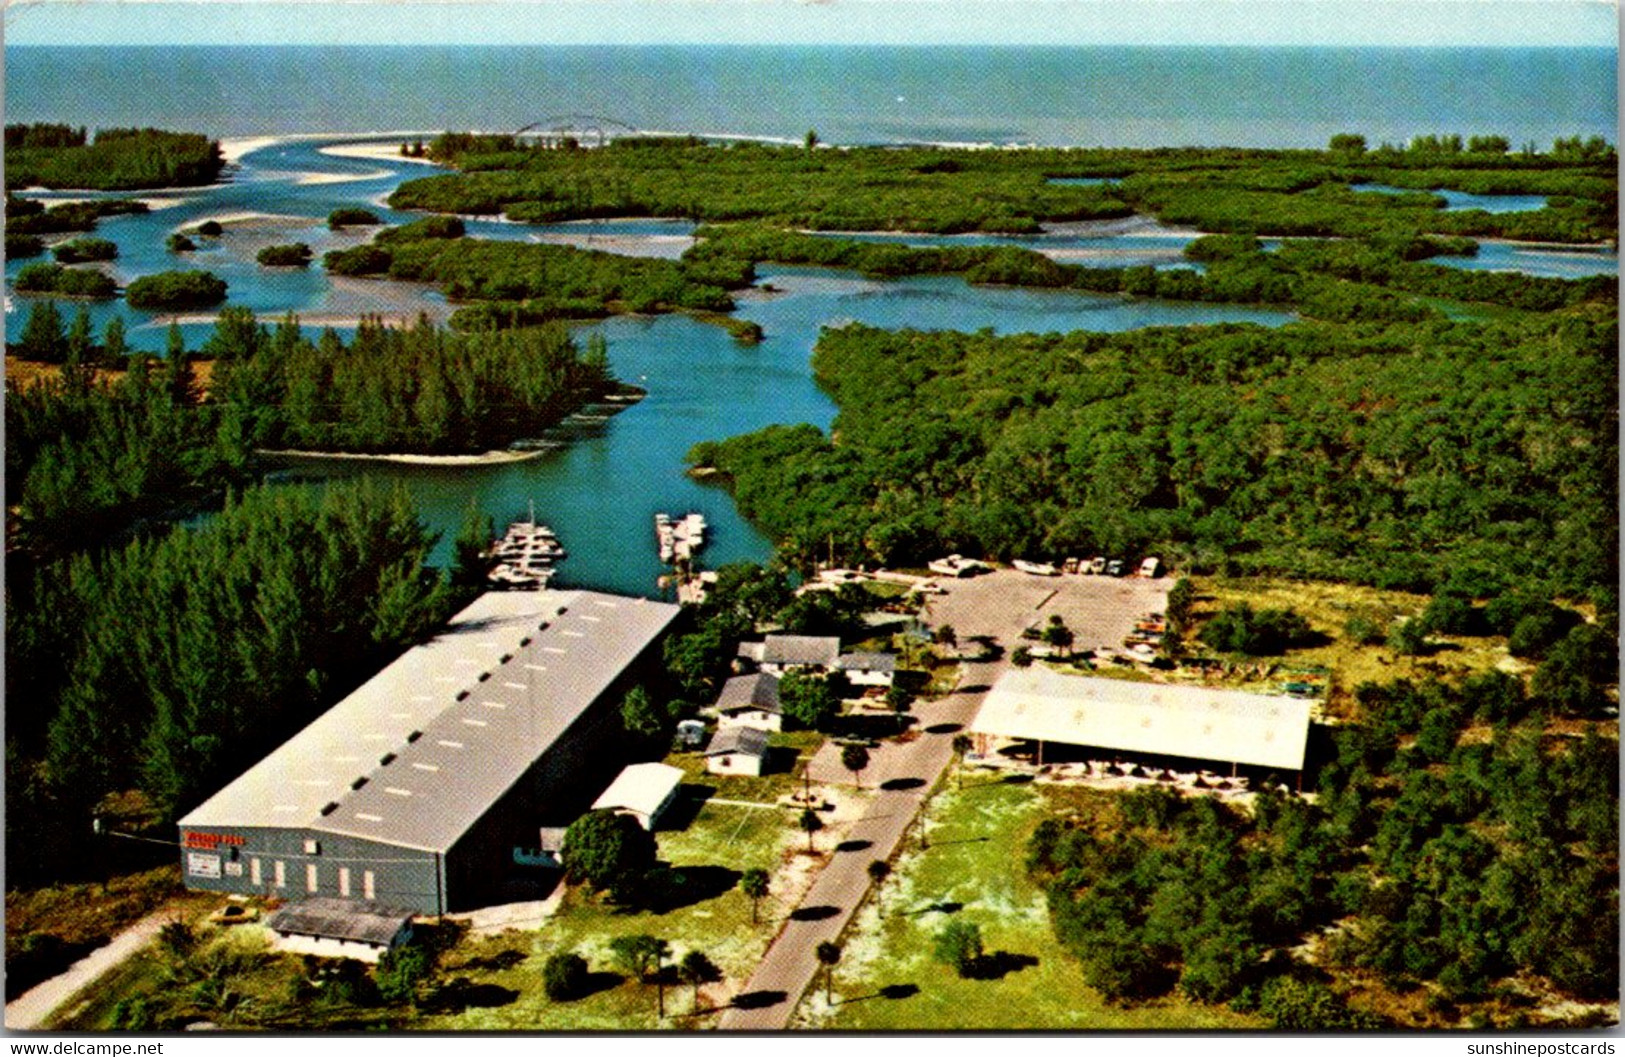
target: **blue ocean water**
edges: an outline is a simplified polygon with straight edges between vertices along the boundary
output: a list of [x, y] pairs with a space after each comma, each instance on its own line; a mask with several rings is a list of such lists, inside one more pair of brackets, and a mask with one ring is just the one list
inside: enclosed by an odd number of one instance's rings
[[35, 47], [6, 48], [6, 120], [194, 128], [218, 136], [272, 133], [455, 128], [509, 130], [569, 113], [608, 117], [641, 129], [799, 138], [811, 127], [828, 143], [931, 141], [1125, 146], [1226, 145], [1285, 147], [1323, 146], [1332, 134], [1358, 131], [1374, 143], [1433, 133], [1493, 133], [1546, 147], [1556, 136], [1617, 136], [1616, 49], [1546, 48], [619, 46], [615, 47]]

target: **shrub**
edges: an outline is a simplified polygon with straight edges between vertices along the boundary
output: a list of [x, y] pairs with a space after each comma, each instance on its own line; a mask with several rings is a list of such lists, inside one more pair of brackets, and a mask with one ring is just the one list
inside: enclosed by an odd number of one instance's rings
[[380, 243], [405, 242], [426, 239], [454, 239], [461, 238], [465, 232], [463, 221], [456, 216], [432, 216], [380, 232], [374, 239]]
[[552, 1001], [569, 1001], [581, 995], [585, 990], [588, 974], [588, 962], [573, 951], [554, 953], [547, 959], [543, 969], [544, 991]]
[[348, 250], [331, 251], [324, 256], [323, 263], [329, 272], [340, 275], [359, 276], [385, 273], [390, 269], [393, 258], [388, 250], [375, 245], [361, 245]]
[[369, 226], [381, 223], [380, 218], [370, 210], [354, 207], [342, 207], [329, 214], [327, 221], [329, 228], [335, 230], [348, 226]]
[[175, 309], [208, 307], [219, 303], [227, 297], [227, 283], [214, 275], [204, 271], [169, 271], [139, 278], [130, 283], [126, 291], [126, 300], [131, 307], [146, 309]]
[[20, 293], [58, 294], [62, 296], [100, 298], [116, 296], [117, 285], [111, 277], [97, 270], [68, 269], [58, 264], [41, 262], [28, 265], [19, 271], [13, 286]]
[[1439, 594], [1432, 599], [1424, 611], [1421, 618], [1426, 627], [1431, 631], [1455, 635], [1468, 635], [1476, 633], [1482, 626], [1479, 613], [1467, 599], [1451, 594]]
[[1510, 632], [1508, 644], [1509, 651], [1516, 657], [1541, 657], [1579, 622], [1578, 614], [1547, 603], [1534, 611], [1520, 617]]
[[1220, 652], [1242, 653], [1255, 656], [1278, 654], [1307, 640], [1312, 632], [1305, 618], [1290, 609], [1267, 609], [1255, 611], [1250, 605], [1243, 603], [1227, 608], [1209, 621], [1199, 634], [1201, 640]]
[[260, 265], [270, 267], [307, 267], [312, 257], [311, 247], [304, 243], [294, 243], [268, 246], [258, 252], [256, 259]]
[[12, 233], [6, 233], [5, 238], [5, 256], [9, 259], [19, 259], [39, 255], [43, 250], [43, 240], [35, 235]]
[[934, 940], [933, 953], [935, 960], [953, 968], [960, 977], [968, 977], [983, 954], [983, 944], [979, 926], [972, 922], [960, 919], [951, 920], [939, 933]]
[[208, 220], [198, 225], [194, 230], [196, 234], [211, 237], [217, 237], [223, 234], [223, 227], [219, 222], [212, 220]]
[[170, 253], [178, 253], [194, 251], [197, 247], [195, 242], [185, 234], [172, 233], [166, 241], [166, 247]]
[[117, 245], [107, 239], [89, 238], [79, 238], [53, 247], [52, 253], [57, 261], [64, 264], [113, 260], [119, 255]]
[[1384, 641], [1383, 627], [1375, 620], [1365, 615], [1356, 615], [1349, 618], [1345, 625], [1345, 635], [1352, 642], [1362, 645], [1377, 645]]

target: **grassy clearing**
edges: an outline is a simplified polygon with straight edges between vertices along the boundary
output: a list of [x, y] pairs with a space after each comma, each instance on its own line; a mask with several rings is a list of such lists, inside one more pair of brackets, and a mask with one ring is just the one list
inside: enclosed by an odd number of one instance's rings
[[[492, 996], [492, 1004], [424, 1015], [409, 1026], [430, 1030], [693, 1030], [714, 1027], [716, 1012], [756, 966], [796, 896], [796, 884], [815, 861], [797, 853], [805, 840], [787, 809], [744, 806], [770, 803], [796, 786], [794, 776], [782, 773], [759, 778], [706, 775], [701, 758], [684, 753], [669, 760], [687, 771], [686, 783], [707, 786], [712, 792], [685, 828], [657, 834], [662, 859], [685, 871], [691, 891], [685, 904], [662, 912], [628, 911], [575, 888], [567, 892], [556, 915], [539, 930], [464, 939], [442, 962], [443, 975], [466, 981], [458, 986], [470, 994]], [[630, 980], [617, 969], [608, 946], [617, 936], [651, 934], [670, 943], [673, 963], [689, 950], [700, 949], [719, 966], [726, 979], [700, 988], [700, 1014], [694, 1016], [694, 992], [688, 985], [667, 986], [665, 1020], [657, 1019], [655, 986]], [[585, 958], [594, 974], [591, 994], [562, 1004], [548, 999], [541, 989], [541, 969], [549, 955], [572, 950]], [[771, 890], [753, 923], [751, 902], [736, 887], [741, 872], [757, 866], [772, 874]], [[826, 847], [834, 830], [819, 834], [819, 847]], [[783, 738], [794, 748], [801, 734]]]
[[[1064, 790], [973, 778], [961, 790], [951, 778], [933, 803], [929, 817], [929, 849], [905, 852], [878, 896], [861, 911], [848, 934], [845, 954], [835, 973], [835, 1004], [826, 1003], [821, 982], [809, 992], [797, 1015], [797, 1026], [840, 1030], [1041, 1030], [1248, 1029], [1262, 1026], [1256, 1019], [1172, 997], [1127, 1008], [1110, 1006], [1085, 984], [1078, 962], [1058, 950], [1050, 932], [1043, 892], [1027, 878], [1023, 865], [1027, 838], [1046, 814], [1099, 811], [1111, 794], [1079, 789]], [[980, 926], [988, 955], [1003, 953], [1012, 969], [1000, 979], [965, 980], [931, 958], [933, 938], [946, 922], [960, 915]]]
[[1259, 578], [1224, 579], [1193, 577], [1198, 594], [1196, 616], [1199, 622], [1227, 606], [1245, 602], [1256, 608], [1292, 608], [1307, 619], [1313, 629], [1331, 640], [1323, 645], [1289, 651], [1284, 657], [1261, 659], [1279, 664], [1324, 666], [1333, 672], [1329, 713], [1344, 718], [1353, 718], [1352, 689], [1367, 681], [1385, 683], [1400, 678], [1455, 677], [1520, 663], [1510, 659], [1504, 637], [1433, 636], [1436, 647], [1429, 657], [1400, 657], [1385, 645], [1364, 646], [1348, 636], [1344, 628], [1352, 617], [1363, 616], [1384, 628], [1396, 618], [1418, 616], [1429, 602], [1428, 596], [1344, 584], [1299, 582]]

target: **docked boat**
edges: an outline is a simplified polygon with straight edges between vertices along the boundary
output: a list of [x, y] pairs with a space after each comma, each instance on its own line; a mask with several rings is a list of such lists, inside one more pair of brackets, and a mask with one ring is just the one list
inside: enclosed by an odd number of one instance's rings
[[547, 526], [536, 521], [533, 504], [528, 519], [511, 523], [503, 537], [493, 544], [489, 553], [495, 564], [488, 574], [488, 580], [493, 587], [511, 589], [540, 589], [546, 587], [556, 572], [553, 564], [567, 557], [567, 553], [554, 532]]
[[691, 560], [704, 545], [707, 522], [701, 513], [690, 513], [676, 518], [664, 513], [657, 513], [654, 520], [659, 558], [664, 563], [685, 562]]

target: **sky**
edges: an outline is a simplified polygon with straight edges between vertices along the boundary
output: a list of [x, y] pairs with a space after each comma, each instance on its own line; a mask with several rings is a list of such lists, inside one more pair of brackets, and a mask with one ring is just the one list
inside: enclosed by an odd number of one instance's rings
[[1612, 0], [475, 0], [471, 2], [407, 0], [2, 0], [7, 44], [425, 44], [642, 44], [647, 43], [1191, 45], [1497, 46], [1618, 46], [1618, 8]]

